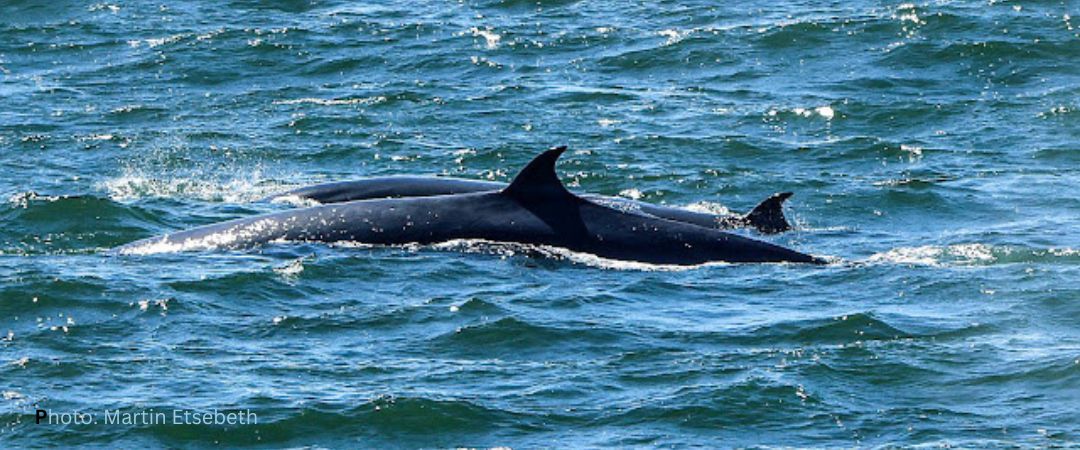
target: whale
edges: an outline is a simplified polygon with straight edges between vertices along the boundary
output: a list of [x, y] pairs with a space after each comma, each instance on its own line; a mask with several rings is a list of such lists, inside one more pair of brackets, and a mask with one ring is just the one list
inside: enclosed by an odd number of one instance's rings
[[[263, 200], [275, 203], [296, 203], [304, 205], [339, 203], [358, 200], [385, 198], [418, 197], [496, 191], [506, 188], [506, 184], [495, 182], [449, 177], [412, 176], [386, 176], [305, 186], [270, 196]], [[713, 214], [659, 205], [623, 198], [589, 194], [578, 194], [583, 198], [602, 205], [671, 220], [720, 229], [750, 228], [765, 234], [781, 233], [792, 229], [783, 212], [783, 202], [792, 196], [792, 192], [782, 192], [771, 195], [745, 214]]]
[[477, 240], [554, 247], [597, 256], [606, 259], [668, 265], [696, 265], [713, 262], [748, 263], [825, 263], [820, 258], [778, 245], [720, 230], [605, 206], [570, 192], [558, 178], [554, 166], [567, 147], [557, 147], [542, 152], [528, 163], [505, 188], [495, 191], [425, 196], [358, 200], [285, 210], [203, 226], [134, 242], [114, 249], [118, 254], [141, 254], [198, 250], [243, 249], [276, 242], [343, 242], [382, 245], [434, 244], [460, 240]]

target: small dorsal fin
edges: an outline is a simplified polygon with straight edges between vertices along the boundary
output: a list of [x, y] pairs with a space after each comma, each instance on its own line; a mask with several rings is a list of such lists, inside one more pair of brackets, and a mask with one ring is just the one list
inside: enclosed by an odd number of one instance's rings
[[549, 149], [537, 156], [531, 161], [517, 174], [512, 182], [502, 192], [515, 198], [521, 199], [532, 198], [549, 198], [573, 196], [562, 184], [555, 171], [555, 164], [558, 159], [566, 150], [567, 146], [560, 146]]
[[791, 192], [782, 192], [773, 195], [763, 201], [747, 214], [744, 216], [744, 220], [760, 232], [770, 234], [779, 233], [790, 230], [791, 227], [783, 213], [783, 202], [794, 194]]

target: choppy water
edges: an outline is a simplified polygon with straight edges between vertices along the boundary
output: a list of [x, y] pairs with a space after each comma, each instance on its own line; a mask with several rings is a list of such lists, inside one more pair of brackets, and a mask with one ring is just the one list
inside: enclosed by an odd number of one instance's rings
[[[89, 444], [110, 447], [237, 445], [352, 447], [557, 446], [673, 446], [1080, 445], [1080, 232], [1080, 10], [1075, 2], [713, 2], [499, 1], [354, 3], [341, 1], [85, 2], [7, 0], [0, 4], [0, 379], [0, 447]], [[789, 208], [799, 230], [770, 240], [841, 261], [830, 266], [724, 265], [677, 271], [596, 261], [583, 254], [548, 258], [523, 249], [467, 245], [415, 248], [277, 246], [258, 251], [131, 257], [107, 257], [102, 250], [143, 237], [280, 208], [255, 202], [264, 195], [309, 183], [385, 174], [440, 174], [505, 181], [538, 150], [560, 143], [572, 146], [559, 170], [576, 190], [700, 208], [743, 210], [776, 190], [796, 191]], [[56, 411], [249, 409], [258, 414], [258, 426], [34, 425], [36, 408]]]

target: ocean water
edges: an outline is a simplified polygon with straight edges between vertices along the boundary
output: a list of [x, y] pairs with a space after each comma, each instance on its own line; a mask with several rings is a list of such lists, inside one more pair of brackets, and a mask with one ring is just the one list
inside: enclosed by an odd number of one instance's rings
[[[1080, 8], [1074, 1], [947, 1], [636, 2], [531, 0], [345, 2], [334, 0], [119, 1], [103, 2], [3, 0], [0, 11], [0, 447], [48, 446], [145, 447], [668, 447], [1079, 446], [1080, 430]], [[556, 250], [469, 243], [421, 247], [278, 245], [247, 251], [118, 257], [104, 251], [134, 239], [284, 208], [258, 201], [267, 195], [306, 184], [394, 174], [429, 174], [504, 181], [542, 148], [570, 145], [558, 170], [571, 189], [712, 211], [743, 211], [774, 191], [795, 191], [786, 211], [798, 229], [780, 236], [746, 234], [833, 259], [831, 265], [711, 265], [681, 269], [614, 262]], [[106, 413], [172, 412], [252, 411], [256, 424], [104, 423]], [[36, 410], [92, 415], [97, 424], [35, 424]]]

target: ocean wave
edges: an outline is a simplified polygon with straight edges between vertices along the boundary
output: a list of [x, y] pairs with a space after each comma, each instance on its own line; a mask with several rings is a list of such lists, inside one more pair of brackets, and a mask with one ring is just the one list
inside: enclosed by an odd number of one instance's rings
[[766, 345], [770, 346], [789, 343], [814, 346], [853, 345], [871, 341], [893, 341], [913, 338], [918, 336], [902, 329], [873, 314], [860, 312], [833, 316], [794, 319], [733, 329], [713, 331], [669, 331], [661, 334], [667, 339], [691, 343], [720, 342], [743, 345]]
[[146, 210], [121, 204], [110, 199], [93, 196], [57, 196], [41, 195], [31, 191], [11, 195], [6, 205], [0, 206], [0, 218], [8, 225], [0, 233], [0, 254], [75, 254], [92, 253], [117, 244], [127, 235], [138, 230], [143, 226], [160, 225], [160, 221]]
[[[732, 427], [738, 428], [772, 426], [792, 430], [791, 418], [800, 417], [821, 401], [813, 392], [798, 384], [792, 384], [751, 376], [731, 382], [700, 383], [666, 392], [634, 405], [615, 405], [598, 422], [602, 424], [625, 426], [649, 423], [654, 425], [664, 423], [694, 429], [722, 429]], [[814, 423], [793, 424], [795, 429], [812, 428]], [[738, 409], [730, 406], [738, 404]]]
[[755, 329], [748, 335], [755, 336], [768, 336], [769, 341], [779, 339], [803, 343], [826, 344], [876, 340], [895, 340], [913, 337], [910, 333], [895, 327], [871, 314], [861, 313], [854, 313], [837, 317], [790, 321], [767, 325]]
[[1037, 383], [1050, 389], [1059, 389], [1063, 392], [1080, 387], [1075, 374], [1080, 368], [1080, 358], [1069, 355], [1060, 355], [1056, 354], [1035, 359], [1026, 359], [1013, 363], [1002, 363], [998, 370], [990, 374], [979, 374], [964, 377], [963, 383], [970, 385], [998, 386], [1009, 383]]
[[573, 327], [535, 324], [513, 317], [504, 317], [496, 320], [461, 326], [451, 332], [443, 334], [435, 338], [429, 343], [436, 351], [457, 354], [482, 354], [487, 356], [500, 355], [504, 358], [523, 355], [527, 352], [559, 353], [573, 347], [578, 353], [590, 347], [601, 348], [620, 341], [627, 336], [622, 333], [618, 333], [606, 328], [593, 326], [583, 326]]
[[805, 20], [792, 23], [784, 23], [770, 27], [764, 27], [760, 29], [760, 35], [757, 39], [758, 44], [768, 50], [778, 50], [793, 47], [805, 48], [809, 46], [819, 45], [826, 42], [829, 34], [837, 32], [830, 22]]
[[[339, 309], [303, 314], [281, 314], [263, 318], [252, 327], [251, 332], [258, 336], [266, 337], [288, 335], [296, 333], [331, 334], [347, 330], [363, 329], [368, 330], [398, 330], [412, 326], [450, 326], [461, 320], [494, 317], [509, 313], [496, 304], [472, 297], [461, 304], [444, 304], [435, 299], [387, 307], [378, 307], [369, 312], [357, 314], [355, 309], [362, 306], [354, 305], [342, 305]], [[215, 280], [212, 284], [223, 287], [237, 284], [241, 281], [252, 281], [265, 280], [265, 276], [252, 274], [240, 279], [231, 277], [227, 279]], [[270, 297], [263, 300], [271, 300], [292, 294], [302, 296], [305, 291], [301, 286], [289, 292], [283, 292], [280, 288]], [[199, 285], [199, 291], [213, 291]]]
[[[2, 278], [3, 286], [0, 290], [0, 297], [5, 299], [0, 305], [0, 315], [10, 318], [4, 329], [0, 327], [0, 346], [32, 342], [43, 333], [58, 332], [66, 333], [86, 327], [95, 327], [98, 322], [97, 313], [118, 313], [125, 310], [125, 303], [111, 298], [102, 298], [101, 293], [108, 291], [109, 285], [104, 277], [92, 277], [56, 279], [49, 274], [43, 274], [34, 270], [23, 270]], [[27, 367], [28, 359], [18, 358], [10, 362], [21, 368]], [[9, 363], [0, 358], [0, 365]]]

